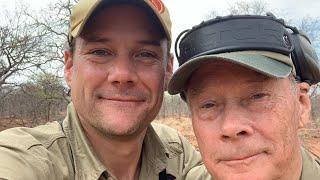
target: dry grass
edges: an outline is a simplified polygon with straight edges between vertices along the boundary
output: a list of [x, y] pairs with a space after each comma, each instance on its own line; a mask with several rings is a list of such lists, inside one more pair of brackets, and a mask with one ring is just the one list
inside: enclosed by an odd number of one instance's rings
[[38, 121], [32, 120], [21, 119], [15, 118], [0, 118], [0, 131], [10, 128], [15, 127], [33, 127], [41, 124], [45, 124], [46, 123], [45, 121], [41, 121], [37, 120]]
[[0, 121], [0, 131], [13, 127], [16, 127], [27, 126], [24, 120], [17, 119], [11, 118], [1, 118]]
[[305, 128], [300, 130], [299, 135], [302, 141], [302, 142], [307, 149], [317, 156], [320, 157], [320, 128], [308, 127], [310, 128]]

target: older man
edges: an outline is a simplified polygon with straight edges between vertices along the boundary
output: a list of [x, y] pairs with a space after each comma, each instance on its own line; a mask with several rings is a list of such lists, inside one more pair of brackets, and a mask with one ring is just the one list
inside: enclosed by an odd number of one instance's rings
[[64, 73], [66, 81], [71, 90], [72, 103], [68, 107], [67, 117], [61, 123], [55, 122], [34, 128], [15, 128], [0, 133], [0, 179], [51, 179], [55, 180], [64, 179], [81, 179], [85, 180], [104, 179], [121, 179], [125, 180], [142, 179], [146, 180], [159, 179], [183, 179], [187, 176], [192, 179], [192, 174], [199, 176], [197, 171], [191, 169], [201, 163], [200, 154], [182, 137], [176, 131], [161, 125], [150, 125], [151, 121], [155, 118], [160, 108], [166, 84], [172, 73], [172, 57], [169, 52], [171, 39], [171, 23], [167, 9], [160, 0], [80, 0], [73, 9], [70, 20], [69, 47], [64, 53], [65, 65]]
[[306, 36], [301, 35], [297, 29], [285, 25], [282, 20], [278, 20], [271, 16], [228, 16], [215, 19], [202, 23], [186, 33], [179, 43], [180, 53], [179, 59], [180, 67], [174, 74], [169, 84], [169, 93], [174, 94], [181, 93], [182, 98], [186, 101], [191, 111], [193, 127], [205, 165], [214, 179], [231, 180], [320, 180], [320, 164], [299, 144], [298, 131], [309, 119], [311, 107], [308, 91], [310, 87], [308, 83], [312, 84], [320, 81], [320, 72], [317, 58]]

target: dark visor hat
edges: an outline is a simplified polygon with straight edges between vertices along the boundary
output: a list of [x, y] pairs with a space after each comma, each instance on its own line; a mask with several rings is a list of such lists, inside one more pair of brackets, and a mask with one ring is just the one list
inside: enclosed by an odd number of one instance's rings
[[184, 35], [179, 42], [180, 35], [176, 42], [176, 53], [180, 68], [174, 73], [172, 78], [169, 83], [168, 90], [169, 94], [177, 94], [183, 92], [186, 83], [194, 71], [202, 65], [211, 61], [223, 60], [238, 64], [268, 76], [279, 78], [283, 78], [288, 77], [291, 72], [295, 75], [295, 70], [294, 65], [290, 56], [293, 50], [292, 40], [289, 33], [284, 25], [283, 21], [276, 19], [271, 16], [256, 16], [245, 15], [241, 16], [228, 16], [211, 20], [204, 22], [181, 34]]

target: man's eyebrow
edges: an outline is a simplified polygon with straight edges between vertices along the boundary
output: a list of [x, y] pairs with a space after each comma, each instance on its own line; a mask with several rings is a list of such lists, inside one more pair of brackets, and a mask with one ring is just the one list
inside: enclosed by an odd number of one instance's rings
[[160, 40], [139, 40], [138, 43], [140, 44], [147, 45], [156, 46], [160, 46], [161, 44], [160, 45]]
[[109, 42], [112, 40], [109, 38], [102, 37], [98, 37], [90, 36], [92, 37], [87, 37], [84, 39], [88, 42], [93, 42], [102, 43]]

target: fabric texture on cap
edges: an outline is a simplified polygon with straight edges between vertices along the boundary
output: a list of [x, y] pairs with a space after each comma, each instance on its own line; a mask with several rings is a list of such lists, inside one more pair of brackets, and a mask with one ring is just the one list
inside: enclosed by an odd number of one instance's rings
[[[117, 2], [117, 0], [79, 0], [79, 2], [73, 7], [70, 19], [69, 40], [72, 38], [78, 37], [81, 33], [86, 23], [93, 13], [101, 3], [108, 2]], [[146, 4], [152, 11], [158, 19], [169, 41], [171, 42], [171, 28], [172, 24], [170, 18], [170, 16], [168, 10], [162, 2], [161, 0], [135, 0], [135, 2], [141, 2]]]
[[179, 68], [173, 75], [168, 85], [168, 92], [173, 95], [180, 93], [184, 91], [184, 87], [192, 74], [196, 70], [202, 65], [214, 61], [221, 60], [230, 62], [235, 63], [258, 72], [271, 77], [279, 78], [283, 78], [288, 77], [291, 72], [295, 73], [294, 66], [290, 57], [282, 54], [273, 52], [265, 51], [240, 51], [236, 52], [230, 52], [226, 53], [214, 54], [205, 55], [193, 58], [189, 60], [185, 63], [179, 67]]

